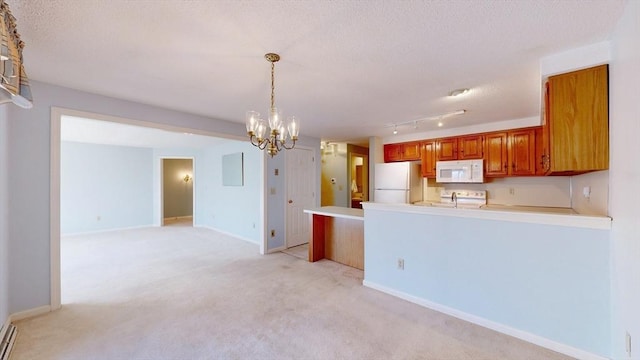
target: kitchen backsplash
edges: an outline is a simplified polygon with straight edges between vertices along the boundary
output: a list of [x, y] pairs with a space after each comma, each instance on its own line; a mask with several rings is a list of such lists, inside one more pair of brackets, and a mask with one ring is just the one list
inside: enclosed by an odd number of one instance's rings
[[494, 204], [557, 207], [571, 207], [570, 177], [555, 177], [521, 177], [507, 178], [487, 179], [485, 183], [479, 184], [437, 184], [434, 179], [427, 179], [425, 186], [425, 198], [429, 201], [435, 201], [439, 200], [441, 189], [487, 190], [487, 203]]
[[[440, 191], [444, 189], [451, 190], [487, 190], [487, 204], [496, 204], [530, 206], [559, 207], [573, 207], [579, 214], [598, 215], [607, 215], [608, 193], [608, 170], [575, 176], [515, 177], [507, 178], [485, 179], [486, 183], [478, 184], [437, 184], [434, 179], [424, 179], [424, 197], [426, 201], [440, 201]], [[588, 187], [589, 192], [588, 197], [584, 195], [585, 187]]]

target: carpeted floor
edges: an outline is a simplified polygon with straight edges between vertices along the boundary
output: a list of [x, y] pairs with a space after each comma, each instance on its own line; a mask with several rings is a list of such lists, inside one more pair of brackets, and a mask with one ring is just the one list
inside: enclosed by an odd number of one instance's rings
[[283, 253], [262, 256], [258, 254], [258, 246], [206, 229], [187, 227], [165, 227], [132, 230], [62, 238], [63, 309], [42, 316], [17, 322], [18, 336], [11, 359], [364, 359], [567, 359], [562, 355], [463, 321], [421, 307], [362, 286], [363, 272], [329, 261], [311, 263]]

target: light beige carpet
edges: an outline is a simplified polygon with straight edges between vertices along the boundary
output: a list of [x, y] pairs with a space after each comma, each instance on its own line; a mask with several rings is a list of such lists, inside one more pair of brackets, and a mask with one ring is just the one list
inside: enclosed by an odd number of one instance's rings
[[284, 253], [304, 260], [308, 260], [309, 258], [309, 250], [308, 243], [307, 243], [305, 244], [304, 244], [293, 247], [292, 247], [281, 251]]
[[186, 227], [166, 227], [113, 232], [86, 236], [64, 237], [62, 244], [63, 309], [17, 323], [19, 333], [11, 359], [366, 359], [564, 359], [561, 355], [495, 332], [421, 307], [362, 286], [363, 272], [329, 261], [312, 263], [281, 253], [263, 256], [258, 254], [258, 246], [206, 229]]

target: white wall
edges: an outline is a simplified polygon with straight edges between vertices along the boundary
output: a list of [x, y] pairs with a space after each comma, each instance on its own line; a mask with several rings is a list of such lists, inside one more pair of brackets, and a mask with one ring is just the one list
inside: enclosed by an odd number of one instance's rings
[[81, 233], [111, 229], [126, 228], [152, 225], [152, 204], [152, 149], [71, 142], [61, 142], [61, 222], [61, 234]]
[[7, 106], [14, 106], [12, 105], [0, 105], [0, 328], [3, 326], [9, 314], [9, 247], [8, 194], [8, 178], [9, 174], [8, 167], [8, 142], [9, 130], [8, 132]]
[[[461, 314], [466, 318], [502, 329], [508, 329], [512, 335], [523, 335], [546, 346], [558, 343], [580, 350], [574, 354], [587, 353], [608, 357], [610, 349], [609, 328], [610, 320], [609, 231], [603, 230], [446, 216], [374, 209], [368, 209], [365, 204], [365, 284], [439, 309], [444, 306], [450, 313]], [[404, 258], [404, 270], [397, 269], [397, 258]]]
[[[248, 142], [230, 141], [221, 145], [204, 150], [197, 164], [197, 177], [194, 181], [197, 187], [197, 220], [196, 225], [209, 227], [225, 232], [230, 233], [255, 243], [259, 243], [260, 227], [263, 223], [260, 211], [261, 187], [260, 157], [264, 154]], [[223, 186], [222, 179], [222, 155], [243, 152], [244, 186]]]
[[617, 25], [612, 39], [613, 49], [612, 54], [613, 60], [610, 65], [610, 131], [609, 210], [613, 219], [611, 235], [613, 294], [613, 329], [612, 333], [613, 351], [613, 359], [626, 359], [624, 342], [625, 332], [629, 332], [633, 340], [633, 359], [640, 359], [640, 219], [639, 213], [640, 195], [638, 188], [640, 181], [640, 104], [637, 87], [640, 82], [640, 1], [628, 1], [622, 18]]

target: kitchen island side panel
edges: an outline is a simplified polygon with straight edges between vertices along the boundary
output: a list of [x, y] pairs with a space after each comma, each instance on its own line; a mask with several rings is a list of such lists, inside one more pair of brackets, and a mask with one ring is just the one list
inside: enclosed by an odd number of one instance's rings
[[[607, 357], [610, 353], [610, 329], [609, 230], [603, 230], [552, 225], [524, 223], [400, 212], [365, 208], [365, 284], [372, 284], [453, 309], [461, 312], [595, 354]], [[404, 270], [398, 269], [398, 259], [404, 259]]]

